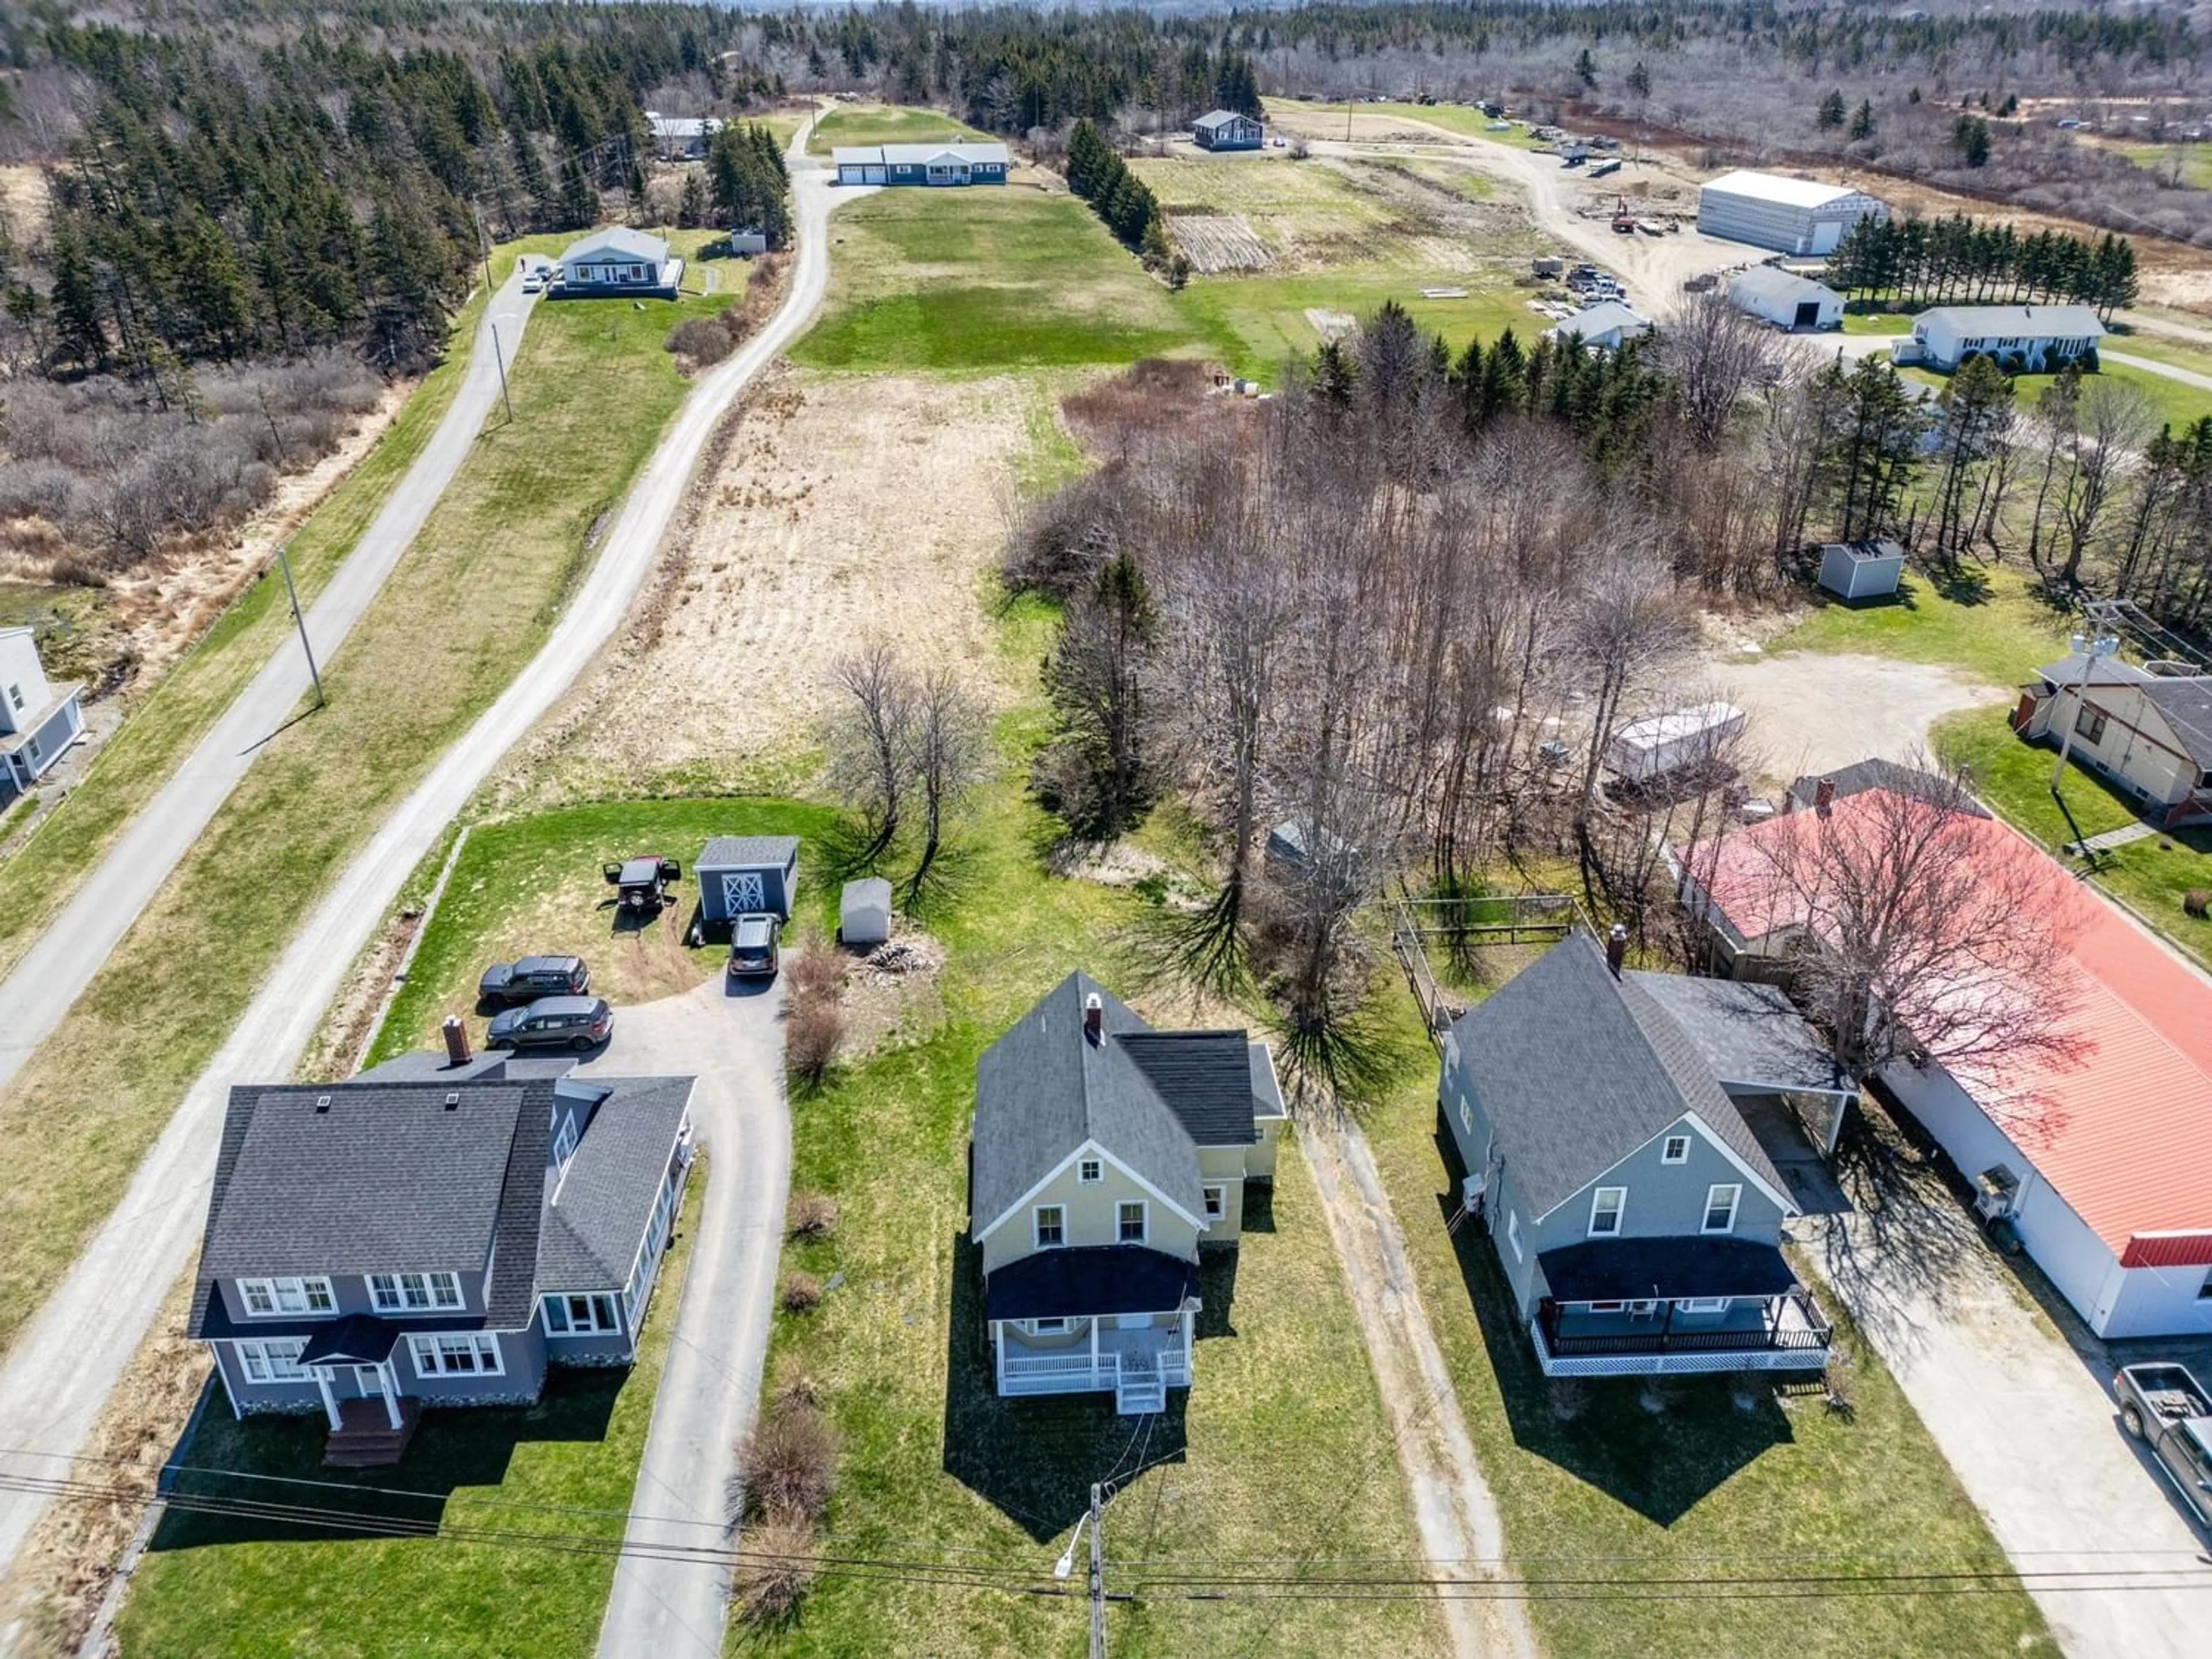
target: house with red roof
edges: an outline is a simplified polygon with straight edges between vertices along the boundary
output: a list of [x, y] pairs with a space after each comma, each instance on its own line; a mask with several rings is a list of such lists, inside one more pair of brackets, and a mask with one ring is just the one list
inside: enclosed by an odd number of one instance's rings
[[[2059, 1042], [1951, 1057], [1932, 1053], [1884, 1066], [1879, 1078], [1979, 1189], [2004, 1202], [2025, 1248], [2096, 1334], [2110, 1338], [2212, 1334], [2212, 981], [2008, 825], [1960, 812], [1945, 819], [1940, 833], [1960, 837], [1968, 860], [2018, 898], [2051, 946], [2034, 984], [2021, 988], [2047, 1014]], [[1819, 948], [1820, 919], [1799, 883], [1787, 889], [1776, 877], [1780, 838], [1850, 833], [1854, 815], [1883, 811], [1879, 789], [1834, 801], [1828, 813], [1797, 812], [1742, 828], [1676, 854], [1686, 903], [1711, 927], [1715, 968], [1743, 977], [1768, 977], [1796, 950]]]

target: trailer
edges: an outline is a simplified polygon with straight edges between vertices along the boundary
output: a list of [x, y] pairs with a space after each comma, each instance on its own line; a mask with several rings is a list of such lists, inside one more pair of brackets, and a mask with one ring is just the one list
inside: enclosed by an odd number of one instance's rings
[[1622, 727], [1605, 750], [1606, 768], [1624, 782], [1639, 785], [1688, 766], [1710, 762], [1744, 726], [1747, 718], [1742, 710], [1725, 702], [1715, 702], [1644, 718]]
[[1607, 177], [1620, 170], [1623, 163], [1620, 158], [1614, 157], [1597, 162], [1590, 167], [1588, 176], [1593, 179]]

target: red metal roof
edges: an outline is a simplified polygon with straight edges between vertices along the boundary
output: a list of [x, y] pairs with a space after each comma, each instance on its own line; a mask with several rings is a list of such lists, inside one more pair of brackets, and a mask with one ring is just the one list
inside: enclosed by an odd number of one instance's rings
[[[1970, 838], [1972, 859], [2033, 872], [2034, 903], [2059, 946], [2045, 988], [2070, 1052], [1954, 1060], [1952, 1074], [2034, 1164], [2039, 1173], [2128, 1266], [2212, 1266], [2212, 981], [2015, 831], [1996, 821], [1960, 817], [1942, 831]], [[1746, 827], [1682, 855], [1692, 870], [1709, 871], [1714, 905], [1747, 940], [1804, 921], [1804, 906], [1778, 888], [1771, 848], [1778, 839], [1817, 834], [1820, 819], [1808, 811]], [[1835, 833], [1849, 834], [1853, 817], [1882, 811], [1878, 790], [1837, 800], [1831, 814]]]

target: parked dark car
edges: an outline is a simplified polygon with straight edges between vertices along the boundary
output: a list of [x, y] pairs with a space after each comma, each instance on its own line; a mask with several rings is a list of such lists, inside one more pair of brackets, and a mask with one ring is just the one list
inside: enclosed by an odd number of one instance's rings
[[478, 997], [483, 1001], [512, 1006], [526, 1004], [545, 996], [580, 996], [588, 991], [591, 975], [584, 960], [575, 956], [526, 956], [510, 963], [492, 964], [479, 979]]
[[730, 977], [771, 977], [778, 972], [780, 923], [773, 915], [749, 914], [739, 916], [732, 925], [730, 951], [726, 966]]
[[651, 855], [606, 861], [603, 866], [604, 879], [618, 890], [617, 902], [622, 909], [652, 914], [672, 902], [672, 890], [681, 880], [681, 868], [676, 860]]
[[491, 1020], [485, 1040], [489, 1049], [515, 1049], [526, 1048], [567, 1048], [581, 1051], [605, 1042], [611, 1035], [614, 1012], [605, 1000], [582, 996], [544, 997], [526, 1006], [505, 1010]]
[[2202, 1526], [2212, 1528], [2212, 1398], [2186, 1368], [2175, 1364], [2148, 1364], [2124, 1367], [2113, 1379], [2122, 1425], [2127, 1434], [2147, 1443], [2155, 1462]]

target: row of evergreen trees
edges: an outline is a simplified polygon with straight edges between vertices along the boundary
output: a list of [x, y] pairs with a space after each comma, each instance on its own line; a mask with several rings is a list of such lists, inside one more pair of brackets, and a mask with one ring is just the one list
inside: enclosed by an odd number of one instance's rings
[[772, 131], [757, 123], [730, 124], [716, 134], [709, 148], [707, 167], [714, 204], [726, 225], [733, 229], [755, 228], [763, 232], [771, 250], [781, 250], [788, 245], [792, 225], [787, 167], [781, 147]]
[[1088, 119], [1079, 121], [1071, 133], [1067, 149], [1066, 174], [1071, 191], [1088, 203], [1123, 245], [1139, 253], [1150, 264], [1164, 265], [1173, 258], [1158, 202], [1152, 191], [1127, 168], [1125, 161]]
[[1846, 295], [1887, 295], [1907, 306], [2039, 301], [2088, 305], [2105, 315], [2134, 302], [2139, 290], [2133, 244], [2110, 233], [2094, 238], [2049, 231], [2021, 234], [2008, 224], [1984, 224], [1960, 214], [1934, 219], [1862, 220], [1847, 234], [1829, 266], [1828, 282]]

